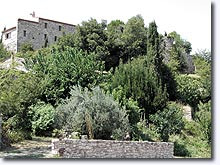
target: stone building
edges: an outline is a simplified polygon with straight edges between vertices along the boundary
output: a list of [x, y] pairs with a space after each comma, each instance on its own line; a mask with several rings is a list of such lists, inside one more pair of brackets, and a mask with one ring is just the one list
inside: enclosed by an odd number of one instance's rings
[[58, 40], [58, 38], [64, 35], [69, 33], [73, 33], [75, 28], [75, 25], [70, 24], [52, 20], [47, 19], [43, 18], [36, 18], [35, 16], [35, 20], [32, 20], [18, 19], [16, 28], [15, 26], [9, 29], [5, 29], [2, 33], [2, 42], [6, 48], [6, 49], [11, 51], [14, 52], [18, 52], [20, 49], [22, 44], [26, 44], [28, 43], [32, 45], [34, 50], [39, 49], [45, 47], [54, 43]]

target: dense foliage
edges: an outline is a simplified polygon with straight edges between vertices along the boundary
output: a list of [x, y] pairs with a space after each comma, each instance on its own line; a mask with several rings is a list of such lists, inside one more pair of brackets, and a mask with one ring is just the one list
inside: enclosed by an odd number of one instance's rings
[[0, 42], [0, 62], [1, 62], [10, 57], [10, 53], [5, 49], [3, 44]]
[[30, 138], [31, 123], [29, 122], [28, 115], [28, 107], [35, 103], [37, 101], [36, 98], [40, 96], [43, 89], [43, 85], [39, 82], [39, 78], [34, 75], [30, 73], [22, 73], [18, 71], [12, 70], [0, 70], [0, 109], [3, 116], [3, 130], [5, 127], [5, 136], [10, 138], [11, 142], [18, 141], [14, 139], [16, 139]]
[[112, 96], [104, 93], [99, 87], [93, 88], [90, 93], [86, 87], [83, 91], [83, 88], [74, 86], [71, 92], [71, 97], [63, 102], [64, 103], [57, 107], [57, 118], [59, 126], [66, 130], [71, 130], [74, 132], [80, 132], [80, 134], [87, 134], [91, 139], [95, 138], [96, 139], [120, 139], [122, 140], [126, 133], [129, 132], [129, 124], [127, 116], [125, 110], [119, 106], [117, 102], [115, 102]]
[[29, 43], [25, 43], [27, 44], [22, 44], [20, 48], [20, 52], [25, 53], [29, 51], [33, 51], [34, 50], [32, 45]]
[[[49, 46], [45, 42], [45, 48], [33, 51], [33, 47], [29, 44], [24, 44], [19, 52], [12, 56], [25, 59], [25, 66], [28, 72], [24, 72], [15, 70], [16, 63], [12, 64], [10, 69], [0, 69], [0, 109], [3, 116], [3, 144], [13, 143], [32, 137], [29, 135], [64, 137], [68, 131], [72, 138], [78, 138], [85, 133], [91, 139], [112, 139], [144, 141], [167, 141], [174, 142], [174, 155], [184, 157], [210, 157], [212, 140], [211, 133], [211, 53], [205, 49], [190, 55], [191, 51], [191, 44], [175, 32], [163, 35], [158, 33], [156, 22], [152, 22], [146, 27], [142, 16], [138, 15], [129, 19], [126, 23], [119, 20], [112, 20], [108, 25], [104, 20], [100, 23], [95, 19], [91, 19], [76, 26], [74, 34], [66, 34], [53, 45]], [[11, 55], [0, 42], [0, 64]], [[186, 119], [186, 113], [184, 107], [192, 108], [192, 120]]]
[[59, 50], [61, 49], [55, 47], [46, 55], [42, 55], [40, 51], [33, 60], [27, 62], [27, 65], [31, 68], [33, 73], [38, 75], [45, 83], [45, 87], [44, 92], [42, 96], [44, 101], [52, 104], [56, 104], [61, 98], [65, 98], [69, 96], [70, 88], [72, 85], [76, 85], [78, 84], [82, 86], [82, 87], [86, 87], [90, 88], [98, 84], [102, 79], [102, 73], [103, 69], [102, 64], [95, 61], [95, 54], [88, 54], [82, 51], [75, 48], [66, 47], [64, 50]]
[[39, 102], [35, 105], [30, 107], [29, 115], [31, 116], [32, 131], [33, 131], [34, 135], [41, 136], [51, 136], [51, 132], [53, 131], [54, 119], [55, 114], [55, 110], [53, 106], [49, 104], [45, 104], [44, 102]]
[[116, 69], [115, 73], [112, 78], [111, 87], [113, 89], [119, 87], [117, 86], [121, 86], [124, 94], [127, 99], [131, 98], [138, 102], [138, 106], [145, 109], [145, 116], [147, 120], [147, 122], [149, 122], [148, 118], [150, 113], [155, 113], [156, 111], [165, 107], [167, 99], [166, 92], [167, 91], [162, 88], [160, 81], [158, 81], [157, 76], [155, 72], [152, 68], [147, 67], [145, 63], [145, 59], [139, 58], [140, 59], [135, 59], [132, 61], [126, 64], [121, 65]]
[[161, 111], [159, 111], [155, 114], [151, 116], [152, 120], [156, 127], [157, 132], [160, 134], [160, 138], [164, 141], [168, 141], [171, 134], [175, 134], [180, 133], [184, 126], [183, 117], [183, 110], [182, 110], [180, 105], [179, 105], [174, 102], [173, 104], [172, 102], [168, 104], [166, 108], [165, 108]]

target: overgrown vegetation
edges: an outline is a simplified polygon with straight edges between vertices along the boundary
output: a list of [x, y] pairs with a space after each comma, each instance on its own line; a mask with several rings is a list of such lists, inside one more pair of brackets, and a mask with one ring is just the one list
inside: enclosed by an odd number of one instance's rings
[[[200, 157], [207, 158], [211, 156], [211, 145], [212, 141], [211, 130], [211, 53], [205, 49], [190, 56], [191, 44], [175, 32], [164, 35], [158, 33], [155, 20], [146, 27], [142, 17], [138, 15], [129, 19], [127, 23], [117, 20], [113, 20], [108, 24], [91, 19], [77, 26], [74, 34], [68, 34], [60, 38], [57, 43], [48, 47], [33, 51], [33, 47], [28, 44], [22, 46], [21, 51], [14, 55], [25, 59], [25, 66], [28, 70], [27, 74], [13, 69], [0, 69], [0, 109], [3, 116], [3, 142], [9, 144], [29, 138], [33, 135], [61, 137], [68, 132], [73, 139], [85, 134], [91, 139], [114, 139], [125, 140], [127, 135], [129, 140], [167, 141], [174, 142], [174, 150], [175, 156], [188, 157]], [[190, 105], [192, 109], [192, 120], [188, 121], [184, 118], [183, 109], [184, 105]], [[0, 42], [0, 63], [10, 56], [9, 52], [5, 50]], [[169, 49], [163, 45], [166, 39], [172, 42]], [[195, 71], [190, 70], [192, 62], [195, 66]]]
[[2, 44], [0, 40], [0, 62], [2, 62], [6, 59], [10, 57], [10, 52], [9, 52], [5, 49], [3, 44]]
[[129, 132], [129, 124], [127, 116], [125, 109], [121, 108], [117, 102], [115, 102], [112, 96], [104, 93], [99, 87], [93, 88], [90, 93], [86, 87], [84, 90], [80, 87], [73, 87], [73, 90], [70, 91], [71, 96], [69, 99], [65, 100], [63, 104], [59, 105], [57, 109], [57, 119], [59, 127], [68, 130], [73, 130], [81, 134], [85, 134], [89, 135], [89, 138], [94, 139], [92, 138], [99, 139], [117, 139], [122, 140], [126, 133]]

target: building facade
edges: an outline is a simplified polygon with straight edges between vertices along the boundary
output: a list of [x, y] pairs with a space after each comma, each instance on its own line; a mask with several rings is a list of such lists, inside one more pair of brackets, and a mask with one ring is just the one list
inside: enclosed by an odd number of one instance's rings
[[52, 20], [47, 19], [43, 18], [37, 18], [36, 21], [22, 19], [18, 19], [17, 24], [17, 26], [9, 29], [5, 29], [2, 33], [2, 42], [7, 50], [14, 52], [18, 52], [23, 44], [30, 44], [32, 45], [34, 50], [49, 46], [50, 45], [54, 43], [58, 40], [58, 38], [66, 34], [73, 33], [75, 29], [75, 25], [70, 24]]

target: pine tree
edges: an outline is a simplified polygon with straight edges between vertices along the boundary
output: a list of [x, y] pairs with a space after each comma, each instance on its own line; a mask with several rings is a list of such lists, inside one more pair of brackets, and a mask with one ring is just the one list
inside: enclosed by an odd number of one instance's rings
[[147, 59], [146, 61], [147, 65], [154, 65], [155, 69], [157, 70], [155, 70], [159, 75], [157, 76], [161, 76], [162, 69], [161, 71], [162, 65], [162, 56], [160, 50], [160, 42], [159, 33], [157, 31], [157, 26], [155, 22], [156, 21], [154, 21], [149, 24], [147, 39]]

